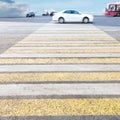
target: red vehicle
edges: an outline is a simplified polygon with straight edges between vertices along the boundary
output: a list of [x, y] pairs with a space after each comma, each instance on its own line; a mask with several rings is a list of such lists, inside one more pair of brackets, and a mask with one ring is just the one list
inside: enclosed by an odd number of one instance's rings
[[106, 17], [107, 16], [111, 16], [115, 17], [116, 16], [120, 16], [120, 3], [111, 3], [109, 4], [108, 4], [106, 9], [105, 12]]

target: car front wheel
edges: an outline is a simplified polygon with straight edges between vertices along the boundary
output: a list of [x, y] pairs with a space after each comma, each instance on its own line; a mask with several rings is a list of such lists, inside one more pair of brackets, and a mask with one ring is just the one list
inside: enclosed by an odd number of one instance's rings
[[59, 24], [60, 23], [64, 23], [65, 22], [64, 17], [63, 19], [62, 17], [58, 19]]
[[83, 18], [83, 23], [89, 23], [89, 19], [90, 18], [87, 17]]

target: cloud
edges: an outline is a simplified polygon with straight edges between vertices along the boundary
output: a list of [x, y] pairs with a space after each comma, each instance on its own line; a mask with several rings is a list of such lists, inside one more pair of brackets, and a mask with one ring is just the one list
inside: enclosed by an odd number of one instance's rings
[[0, 0], [0, 17], [24, 17], [25, 15], [28, 11], [28, 5], [24, 3], [16, 3], [12, 0]]
[[2, 2], [13, 3], [14, 3], [14, 0], [0, 0]]
[[41, 2], [40, 4], [34, 3], [32, 5], [33, 8], [36, 9], [38, 10], [36, 11], [43, 11], [47, 9], [53, 9], [57, 11], [59, 11], [65, 9], [74, 9], [78, 10], [82, 12], [83, 11], [89, 11], [89, 8], [90, 10], [92, 5], [93, 5], [91, 1], [89, 0], [79, 1], [81, 0], [61, 0], [57, 1], [59, 0], [54, 0], [54, 4], [52, 1], [53, 0], [49, 1], [48, 1], [47, 5], [46, 2]]

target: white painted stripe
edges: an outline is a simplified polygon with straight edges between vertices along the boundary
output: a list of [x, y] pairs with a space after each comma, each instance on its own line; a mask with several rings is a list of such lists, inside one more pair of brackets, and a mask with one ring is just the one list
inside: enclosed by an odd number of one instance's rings
[[[99, 29], [93, 28], [86, 28], [88, 27], [84, 28], [75, 28], [75, 27], [74, 25], [72, 29], [72, 25], [70, 29], [70, 27], [67, 28], [64, 26], [60, 28], [56, 28], [60, 26], [55, 26], [57, 27], [52, 27], [54, 28], [50, 27], [42, 28], [43, 31], [47, 30], [48, 32], [48, 30], [53, 31], [53, 30], [56, 31], [60, 31], [61, 30], [66, 31], [64, 30], [69, 31], [74, 31], [78, 30], [81, 31], [79, 30], [84, 31], [89, 31], [87, 32], [92, 31], [101, 31]], [[81, 27], [81, 26], [80, 25], [80, 27]]]
[[49, 23], [45, 25], [44, 25], [43, 29], [49, 27], [47, 28], [52, 28], [58, 26], [60, 28], [64, 27], [68, 28], [72, 28], [74, 26], [76, 28], [91, 28], [98, 29], [98, 28], [91, 24], [86, 24], [88, 25], [83, 24], [79, 23], [81, 24], [68, 24], [70, 23], [66, 24], [57, 24], [53, 23]]
[[120, 49], [120, 46], [106, 46], [108, 47], [104, 46], [96, 46], [98, 47], [90, 46], [86, 46], [88, 47], [84, 46], [82, 47], [11, 47], [10, 50], [44, 50], [42, 49], [47, 50], [80, 50], [80, 49], [84, 50], [91, 49], [92, 50], [97, 49], [95, 50], [100, 49], [100, 50], [103, 49], [101, 50], [106, 49], [111, 49], [109, 50], [114, 49]]
[[[80, 34], [78, 33], [85, 34], [83, 33], [88, 34], [88, 31], [82, 30], [74, 30], [68, 31], [70, 30], [66, 31], [67, 30], [63, 31], [63, 30], [56, 31], [52, 30], [54, 31], [51, 31], [47, 30], [49, 31], [45, 30], [37, 30], [33, 33], [38, 34], [38, 33], [41, 34], [53, 34], [57, 33], [58, 34], [63, 34], [61, 33], [66, 34], [71, 34], [69, 33], [74, 34], [75, 33], [76, 34]], [[105, 32], [98, 30], [96, 31], [89, 31], [89, 35], [90, 33], [95, 34], [107, 34]]]
[[62, 26], [68, 27], [75, 26], [79, 28], [80, 26], [83, 27], [88, 27], [92, 28], [90, 27], [97, 28], [92, 24], [80, 24], [82, 23], [78, 24], [73, 24], [69, 23], [65, 24], [57, 24], [53, 22], [50, 22], [47, 24], [42, 28], [49, 27], [54, 27], [52, 26], [57, 27], [55, 26], [64, 27]]
[[[62, 32], [72, 32], [70, 31], [77, 32], [88, 32], [89, 34], [89, 31], [92, 32], [104, 33], [106, 33], [98, 29], [93, 29], [95, 28], [91, 29], [93, 28], [89, 29], [85, 28], [87, 29], [83, 28], [85, 29], [80, 28], [82, 29], [69, 29], [71, 28], [65, 29], [61, 29], [63, 28], [58, 29], [54, 29], [50, 30], [46, 28], [45, 29], [41, 28], [43, 29], [40, 29], [34, 32], [37, 33], [35, 32], [39, 33], [44, 32], [48, 31], [46, 32], [50, 31], [54, 31], [58, 33], [59, 31], [59, 33]], [[57, 25], [57, 27], [58, 27], [58, 26]]]
[[40, 34], [42, 33], [38, 34], [34, 34], [28, 35], [31, 37], [35, 36], [44, 37], [53, 37], [55, 36], [60, 37], [64, 37], [62, 36], [67, 37], [94, 37], [92, 36], [97, 37], [110, 37], [111, 38], [109, 35], [105, 34], [82, 34], [84, 33], [80, 34], [81, 33], [77, 34], [48, 34], [50, 33], [46, 34]]
[[102, 64], [98, 65], [92, 64], [93, 65], [89, 64], [85, 65], [84, 64], [81, 64], [77, 65], [0, 65], [0, 72], [84, 72], [88, 71], [86, 72], [97, 71], [95, 72], [100, 71], [104, 72], [109, 71], [116, 72], [120, 71], [120, 65], [100, 65]]
[[0, 96], [27, 96], [31, 95], [30, 96], [44, 95], [48, 96], [46, 95], [120, 95], [120, 83], [112, 83], [96, 84], [98, 83], [94, 84], [82, 84], [76, 83], [78, 84], [17, 84], [0, 85], [0, 91], [3, 91], [1, 92], [0, 92]]
[[118, 53], [98, 53], [100, 54], [96, 53], [89, 53], [91, 54], [85, 53], [81, 53], [83, 54], [1, 54], [0, 57], [3, 58], [9, 57], [10, 58], [22, 58], [20, 57], [29, 58], [27, 57], [31, 58], [35, 58], [33, 57], [40, 58], [46, 58], [51, 57], [49, 58], [59, 57], [63, 57], [68, 58], [66, 57], [70, 58], [73, 57], [71, 58], [76, 57], [74, 58], [78, 57], [82, 58], [85, 57], [89, 58], [94, 57], [99, 57], [99, 58], [103, 57], [107, 58], [106, 57], [110, 58], [108, 57], [118, 57], [116, 58], [120, 57], [120, 54]]
[[35, 44], [39, 43], [38, 44], [42, 43], [46, 43], [57, 44], [61, 44], [59, 43], [63, 44], [67, 44], [65, 43], [70, 44], [84, 43], [83, 44], [85, 43], [88, 44], [92, 43], [90, 44], [95, 43], [108, 43], [108, 47], [110, 43], [118, 43], [118, 41], [112, 41], [114, 40], [110, 41], [106, 40], [108, 41], [100, 41], [102, 40], [98, 41], [100, 40], [95, 41], [91, 40], [93, 41], [85, 41], [87, 40], [83, 41], [85, 40], [81, 41], [51, 41], [53, 40], [47, 41], [48, 40], [42, 41], [38, 41], [32, 40], [34, 41], [30, 40], [23, 40], [17, 43], [19, 43], [30, 44], [28, 43], [32, 44], [36, 43]]
[[28, 39], [32, 38], [30, 39], [37, 38], [41, 38], [39, 39], [44, 38], [48, 38], [46, 39], [50, 38], [48, 39], [53, 38], [62, 38], [60, 39], [64, 38], [68, 39], [66, 38], [73, 38], [73, 40], [76, 38], [81, 38], [86, 39], [84, 38], [94, 39], [92, 38], [97, 39], [98, 39], [98, 38], [102, 40], [102, 39], [115, 40], [114, 38], [107, 36], [91, 36], [93, 35], [85, 36], [87, 35], [81, 36], [64, 36], [66, 35], [62, 36], [56, 36], [58, 35], [54, 36], [45, 36], [47, 35], [41, 36], [36, 36], [38, 35], [34, 36], [29, 36], [25, 38], [30, 38]]
[[[42, 29], [42, 30], [51, 29], [55, 30], [58, 29], [56, 30], [66, 29], [71, 30], [69, 29], [74, 30], [81, 30], [79, 29], [83, 30], [81, 29], [92, 30], [100, 30], [100, 29], [92, 25], [85, 25], [75, 24], [77, 25], [73, 24], [69, 24], [65, 25], [64, 23], [64, 25], [58, 24], [53, 24], [49, 25], [51, 24], [47, 24], [43, 26]], [[40, 29], [41, 29], [41, 28], [40, 27]], [[39, 30], [39, 29], [38, 28], [38, 30]]]

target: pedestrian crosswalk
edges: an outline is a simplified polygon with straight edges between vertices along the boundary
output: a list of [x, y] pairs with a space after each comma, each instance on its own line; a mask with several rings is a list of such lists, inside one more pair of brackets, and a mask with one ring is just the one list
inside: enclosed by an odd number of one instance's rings
[[[21, 100], [4, 100], [0, 101], [0, 104], [2, 108], [3, 108], [7, 103], [8, 107], [7, 111], [5, 110], [4, 109], [2, 115], [5, 116], [70, 116], [93, 115], [113, 115], [119, 115], [120, 113], [119, 109], [120, 105], [120, 99], [40, 99], [30, 100], [25, 99]], [[11, 109], [12, 106], [15, 109]], [[100, 110], [99, 108], [100, 105]]]
[[50, 22], [37, 30], [10, 48], [0, 55], [0, 115], [0, 119], [4, 118], [8, 119], [16, 117], [16, 119], [32, 119], [55, 120], [59, 119], [72, 120], [84, 120], [85, 117], [88, 120], [99, 119], [102, 117], [105, 119], [113, 117], [119, 118], [120, 112], [120, 70], [120, 43], [115, 39], [103, 31], [91, 24], [55, 24]]

